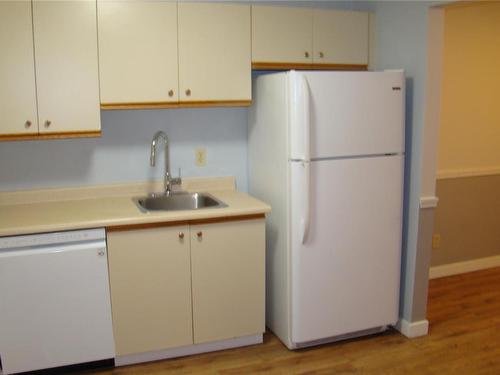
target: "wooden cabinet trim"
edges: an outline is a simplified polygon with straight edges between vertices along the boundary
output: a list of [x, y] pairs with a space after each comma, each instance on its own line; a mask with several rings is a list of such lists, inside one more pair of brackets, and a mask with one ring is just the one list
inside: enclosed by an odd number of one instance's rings
[[227, 222], [235, 221], [256, 220], [263, 219], [265, 218], [265, 214], [261, 213], [263, 214], [240, 215], [236, 216], [230, 216], [214, 218], [198, 219], [192, 220], [188, 223], [191, 225], [203, 224], [207, 224]]
[[357, 71], [364, 71], [368, 70], [368, 65], [360, 64], [320, 64], [316, 63], [312, 64], [297, 63], [283, 62], [275, 62], [271, 63], [265, 62], [252, 62], [252, 70], [287, 70], [291, 69], [300, 70], [334, 70]]
[[138, 224], [122, 225], [109, 226], [105, 228], [109, 232], [115, 232], [124, 231], [145, 229], [162, 227], [166, 227], [186, 225], [190, 225], [207, 224], [229, 222], [236, 221], [255, 220], [264, 219], [266, 215], [262, 213], [260, 214], [239, 215], [233, 216], [229, 216], [209, 218], [202, 219], [182, 220], [165, 222], [147, 223]]
[[250, 106], [253, 102], [250, 100], [228, 100], [226, 101], [201, 101], [183, 102], [179, 102], [177, 108], [187, 108], [208, 107], [233, 107]]
[[25, 134], [10, 134], [0, 135], [0, 141], [11, 141], [34, 140], [57, 139], [82, 138], [92, 138], [99, 137], [102, 135], [101, 131], [82, 131], [80, 132], [69, 132], [47, 133], [39, 134], [35, 133]]
[[217, 107], [240, 107], [249, 106], [253, 103], [251, 100], [229, 100], [225, 101], [203, 101], [181, 102], [155, 102], [133, 103], [101, 103], [101, 110], [112, 110], [135, 109], [156, 109], [179, 108], [194, 108]]

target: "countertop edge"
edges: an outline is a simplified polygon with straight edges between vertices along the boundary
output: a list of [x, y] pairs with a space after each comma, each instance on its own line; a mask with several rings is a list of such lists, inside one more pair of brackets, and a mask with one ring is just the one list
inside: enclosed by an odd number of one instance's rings
[[[251, 199], [255, 201], [253, 207], [238, 207], [238, 204], [234, 204], [222, 209], [194, 210], [162, 212], [158, 213], [154, 212], [142, 212], [132, 217], [123, 215], [127, 217], [117, 217], [90, 220], [78, 219], [62, 222], [52, 222], [45, 224], [38, 224], [14, 225], [5, 228], [0, 228], [0, 237], [56, 232], [97, 228], [107, 228], [143, 225], [176, 222], [195, 222], [199, 220], [228, 218], [242, 216], [261, 214], [265, 215], [271, 211], [271, 207], [265, 203], [243, 192], [236, 193], [245, 199]], [[219, 195], [218, 192], [213, 195]]]
[[0, 231], [0, 237], [47, 233], [51, 232], [55, 232], [101, 228], [108, 228], [128, 226], [132, 227], [141, 224], [154, 224], [176, 222], [194, 222], [198, 220], [227, 218], [260, 214], [264, 215], [270, 211], [270, 209], [264, 210], [241, 210], [243, 211], [222, 215], [204, 215], [188, 218], [173, 218], [169, 219], [160, 217], [150, 218], [143, 220], [137, 220], [129, 219], [104, 221], [100, 223], [93, 222], [67, 223], [47, 225], [41, 225], [35, 229], [32, 227], [26, 229], [22, 227], [9, 229], [8, 231]]

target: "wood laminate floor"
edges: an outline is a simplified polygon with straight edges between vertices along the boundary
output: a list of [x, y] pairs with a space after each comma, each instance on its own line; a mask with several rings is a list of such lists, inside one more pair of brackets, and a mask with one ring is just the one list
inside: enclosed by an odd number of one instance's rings
[[273, 334], [266, 333], [263, 345], [235, 349], [101, 371], [90, 372], [97, 375], [162, 374], [399, 374], [407, 375], [414, 374], [450, 374], [454, 375], [500, 374], [500, 268], [471, 273], [430, 281], [428, 316], [431, 328], [428, 336], [410, 340], [393, 330], [380, 335], [356, 339], [293, 352], [287, 350]]

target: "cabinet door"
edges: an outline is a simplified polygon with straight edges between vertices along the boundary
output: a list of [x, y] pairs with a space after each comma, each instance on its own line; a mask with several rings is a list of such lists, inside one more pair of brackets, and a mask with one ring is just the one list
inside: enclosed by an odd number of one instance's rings
[[35, 135], [38, 131], [36, 105], [35, 78], [33, 48], [33, 37], [31, 7], [31, 1], [7, 1], [0, 3], [0, 97], [0, 134], [10, 134], [31, 133]]
[[312, 21], [312, 9], [300, 8], [259, 6], [252, 6], [252, 63], [312, 63]]
[[192, 280], [193, 308], [194, 343], [200, 343], [263, 333], [265, 329], [265, 253], [265, 227], [264, 220], [249, 220], [191, 226]]
[[369, 14], [365, 12], [339, 11], [314, 10], [314, 29], [313, 34], [314, 48], [314, 63], [323, 64], [343, 64], [368, 65], [369, 18]]
[[173, 2], [143, 1], [139, 2], [108, 1], [98, 1], [99, 51], [101, 103], [135, 103], [178, 102], [177, 21], [177, 4]]
[[178, 3], [179, 41], [179, 80], [180, 100], [185, 102], [200, 101], [239, 101], [251, 99], [251, 51], [250, 28], [250, 6], [242, 5], [195, 3], [183, 3]]
[[40, 133], [50, 133], [92, 131], [100, 131], [100, 118], [98, 72], [96, 1], [33, 1], [33, 18], [39, 123]]
[[112, 232], [108, 232], [107, 237], [114, 335], [117, 355], [126, 355], [192, 344], [192, 322], [189, 233], [188, 226]]

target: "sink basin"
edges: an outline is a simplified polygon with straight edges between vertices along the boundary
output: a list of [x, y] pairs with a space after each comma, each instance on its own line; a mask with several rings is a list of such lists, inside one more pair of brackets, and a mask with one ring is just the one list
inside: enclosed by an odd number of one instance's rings
[[196, 210], [206, 208], [220, 208], [228, 206], [208, 193], [176, 193], [168, 195], [163, 194], [159, 195], [154, 195], [142, 198], [134, 199], [141, 210], [148, 211], [165, 211], [188, 210]]

